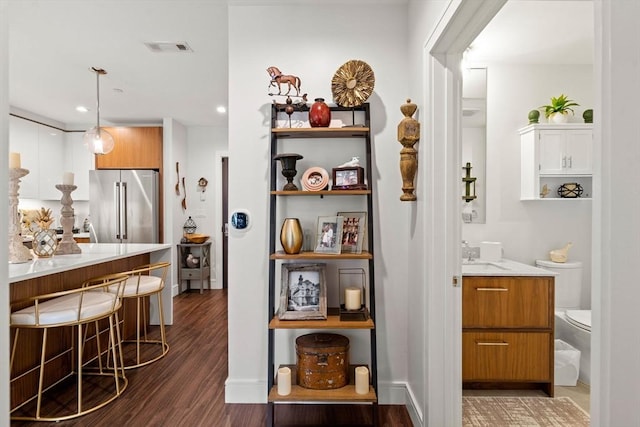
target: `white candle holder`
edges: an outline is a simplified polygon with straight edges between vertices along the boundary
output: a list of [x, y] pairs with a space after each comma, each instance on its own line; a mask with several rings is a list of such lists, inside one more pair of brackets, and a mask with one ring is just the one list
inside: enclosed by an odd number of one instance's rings
[[359, 366], [355, 368], [355, 389], [357, 394], [367, 394], [369, 391], [369, 371], [367, 367], [363, 366]]
[[62, 217], [60, 221], [63, 229], [62, 240], [59, 242], [55, 253], [58, 255], [71, 254], [78, 254], [82, 252], [73, 237], [74, 214], [74, 210], [72, 206], [73, 202], [70, 194], [78, 187], [74, 185], [59, 185], [54, 186], [63, 193], [61, 200], [62, 207], [61, 210]]
[[277, 393], [284, 396], [291, 394], [291, 369], [288, 367], [280, 367], [277, 372]]
[[23, 243], [21, 232], [20, 220], [18, 210], [19, 199], [18, 199], [20, 183], [20, 179], [28, 174], [29, 170], [21, 168], [9, 168], [9, 216], [10, 220], [9, 227], [9, 250], [8, 259], [9, 263], [25, 263], [33, 258], [30, 251]]

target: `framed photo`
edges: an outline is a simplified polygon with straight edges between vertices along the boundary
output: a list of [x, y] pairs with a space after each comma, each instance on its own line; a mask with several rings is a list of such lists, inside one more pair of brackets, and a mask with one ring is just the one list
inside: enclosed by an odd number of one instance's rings
[[332, 169], [333, 177], [333, 183], [332, 190], [360, 190], [367, 189], [367, 186], [364, 181], [364, 168], [357, 166], [351, 167], [340, 167]]
[[338, 216], [343, 216], [343, 222], [341, 251], [347, 253], [356, 253], [360, 254], [362, 251], [363, 243], [366, 231], [366, 212], [338, 212]]
[[317, 319], [322, 320], [327, 318], [327, 294], [325, 276], [326, 264], [319, 263], [311, 264], [306, 264], [282, 263], [280, 304], [278, 316], [281, 320], [304, 320]]
[[343, 222], [343, 217], [339, 216], [320, 216], [318, 220], [316, 235], [316, 244], [314, 252], [321, 253], [341, 254]]

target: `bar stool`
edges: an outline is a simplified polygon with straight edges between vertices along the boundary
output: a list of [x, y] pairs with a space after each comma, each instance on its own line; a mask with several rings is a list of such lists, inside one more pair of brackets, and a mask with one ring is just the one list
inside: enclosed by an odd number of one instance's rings
[[[135, 339], [123, 339], [122, 343], [125, 344], [125, 353], [130, 344], [135, 344], [135, 361], [125, 359], [124, 369], [133, 369], [153, 363], [166, 355], [169, 349], [166, 338], [163, 309], [162, 294], [170, 264], [168, 261], [139, 266], [130, 271], [123, 273], [129, 276], [126, 281], [123, 293], [123, 299], [136, 299], [136, 334]], [[157, 298], [159, 324], [160, 332], [160, 340], [148, 338], [147, 332], [148, 316], [144, 299], [155, 294]], [[142, 356], [141, 351], [142, 347], [151, 348], [147, 345], [160, 345], [159, 352], [146, 352]], [[123, 317], [121, 325], [127, 320]]]
[[[10, 371], [12, 375], [19, 336], [22, 329], [34, 329], [42, 331], [41, 349], [39, 366], [32, 368], [38, 371], [38, 383], [36, 395], [11, 410], [11, 420], [58, 421], [72, 419], [101, 408], [122, 394], [128, 384], [122, 364], [122, 348], [120, 344], [117, 313], [122, 304], [122, 296], [128, 276], [120, 274], [101, 277], [98, 281], [88, 281], [80, 288], [37, 296], [18, 301], [11, 306], [21, 308], [10, 315], [11, 329], [15, 331], [10, 362]], [[100, 362], [98, 368], [88, 366], [85, 351], [86, 328], [89, 324], [104, 319], [109, 321], [109, 341], [107, 357], [114, 369], [107, 369]], [[73, 375], [76, 376], [76, 399], [75, 411], [60, 410], [59, 406], [48, 415], [41, 414], [43, 396], [46, 392]], [[72, 327], [71, 349], [52, 355], [47, 350], [47, 339], [51, 328]], [[107, 396], [92, 397], [90, 402], [83, 402], [83, 380], [90, 376], [111, 377], [114, 385], [102, 385], [93, 388], [103, 390]], [[70, 357], [71, 371], [61, 379], [45, 377], [45, 366], [57, 360], [65, 354], [75, 352], [76, 358]], [[22, 407], [36, 399], [35, 415], [27, 415], [15, 414]], [[21, 373], [11, 378], [11, 384], [26, 373]], [[27, 337], [25, 345], [29, 345], [29, 337]]]

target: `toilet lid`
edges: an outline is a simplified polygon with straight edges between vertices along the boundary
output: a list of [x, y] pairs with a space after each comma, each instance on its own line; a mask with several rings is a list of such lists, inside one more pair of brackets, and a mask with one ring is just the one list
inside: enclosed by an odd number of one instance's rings
[[567, 321], [580, 328], [591, 332], [591, 310], [568, 310], [565, 312]]

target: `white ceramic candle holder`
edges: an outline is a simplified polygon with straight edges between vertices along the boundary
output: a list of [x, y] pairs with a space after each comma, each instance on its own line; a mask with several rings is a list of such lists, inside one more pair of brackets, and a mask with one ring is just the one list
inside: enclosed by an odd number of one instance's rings
[[28, 174], [29, 170], [21, 168], [10, 168], [9, 171], [9, 233], [9, 248], [8, 259], [9, 263], [25, 263], [33, 258], [29, 249], [23, 244], [23, 240], [21, 234], [20, 220], [18, 211], [20, 179]]
[[62, 207], [61, 212], [62, 217], [60, 221], [63, 229], [62, 239], [58, 244], [56, 251], [56, 255], [73, 254], [78, 254], [82, 252], [77, 243], [73, 237], [74, 213], [74, 210], [72, 206], [73, 202], [70, 194], [78, 187], [74, 185], [66, 185], [62, 184], [55, 187], [63, 193], [61, 200]]

